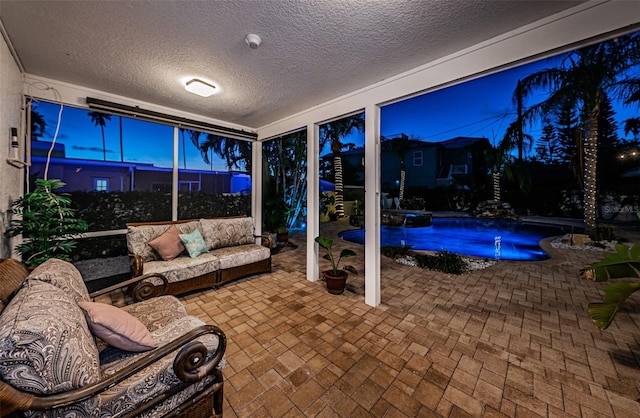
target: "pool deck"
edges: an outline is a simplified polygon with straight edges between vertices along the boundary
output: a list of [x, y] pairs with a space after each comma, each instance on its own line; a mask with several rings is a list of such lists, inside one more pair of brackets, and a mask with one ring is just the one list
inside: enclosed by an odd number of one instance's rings
[[[500, 261], [487, 269], [452, 275], [401, 265], [383, 256], [380, 266], [382, 304], [374, 309], [363, 302], [364, 275], [349, 276], [349, 291], [339, 296], [327, 294], [323, 281], [306, 281], [306, 236], [294, 235], [291, 240], [299, 247], [273, 256], [273, 272], [230, 283], [220, 289], [193, 293], [182, 298], [189, 312], [223, 328], [228, 338], [224, 409], [225, 417], [607, 417], [628, 418], [640, 416], [640, 300], [633, 296], [607, 331], [597, 330], [587, 315], [587, 303], [602, 299], [602, 285], [578, 279], [579, 269], [602, 258], [602, 252], [551, 248], [552, 259], [538, 262]], [[362, 273], [364, 247], [339, 239], [334, 244], [338, 249], [351, 248], [358, 254], [353, 263]], [[345, 220], [320, 224], [323, 235], [335, 236], [341, 230], [351, 228]]]

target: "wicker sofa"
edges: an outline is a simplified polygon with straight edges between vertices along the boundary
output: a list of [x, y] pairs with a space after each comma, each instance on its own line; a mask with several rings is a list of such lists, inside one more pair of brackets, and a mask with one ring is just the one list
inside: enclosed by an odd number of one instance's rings
[[[92, 298], [111, 292], [113, 287], [89, 295], [79, 271], [70, 263], [55, 259], [48, 260], [29, 274], [20, 263], [10, 259], [3, 259], [0, 264], [1, 301], [0, 328], [0, 416], [17, 416], [23, 412], [28, 417], [148, 417], [175, 416], [204, 417], [222, 416], [224, 355], [227, 339], [221, 329], [188, 315], [182, 303], [173, 296], [157, 296], [141, 301], [142, 295], [152, 296], [157, 287], [148, 285], [149, 275], [128, 280], [124, 285], [134, 289], [132, 296], [138, 302], [119, 308], [106, 304], [92, 302]], [[165, 283], [162, 275], [153, 275]]]
[[[132, 277], [153, 273], [162, 273], [169, 281], [167, 293], [177, 295], [191, 291], [220, 286], [232, 280], [254, 274], [271, 272], [271, 241], [269, 236], [254, 236], [254, 225], [252, 217], [232, 217], [228, 218], [132, 223], [127, 224], [127, 243], [130, 259]], [[207, 250], [193, 258], [187, 251], [178, 252], [172, 245], [176, 244], [176, 234], [192, 234], [195, 230], [199, 231]], [[169, 247], [174, 250], [169, 257], [165, 257], [162, 246]], [[154, 244], [165, 237], [172, 236], [159, 246]], [[255, 243], [257, 239], [261, 239], [261, 246]]]

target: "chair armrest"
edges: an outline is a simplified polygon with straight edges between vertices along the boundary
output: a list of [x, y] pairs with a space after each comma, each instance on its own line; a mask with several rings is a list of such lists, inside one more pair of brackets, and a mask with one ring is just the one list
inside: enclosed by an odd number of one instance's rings
[[[194, 382], [203, 378], [208, 375], [216, 375], [218, 372], [216, 368], [222, 359], [226, 349], [226, 336], [218, 327], [211, 325], [203, 325], [186, 333], [180, 337], [163, 346], [149, 352], [116, 373], [93, 384], [77, 389], [55, 394], [39, 395], [22, 391], [14, 388], [4, 382], [0, 381], [0, 404], [2, 408], [0, 414], [3, 416], [17, 410], [42, 410], [67, 406], [90, 398], [116, 385], [169, 355], [174, 351], [183, 347], [175, 357], [173, 368], [176, 374], [184, 383], [183, 387], [187, 387]], [[209, 361], [205, 362], [206, 353], [202, 356], [202, 343], [193, 340], [205, 334], [212, 334], [218, 336], [218, 347]], [[145, 409], [150, 405], [145, 405]]]
[[[117, 284], [91, 293], [89, 298], [94, 298], [124, 288], [129, 287], [129, 292], [134, 302], [138, 302], [159, 296], [164, 295], [168, 286], [168, 280], [162, 273], [149, 273], [149, 274], [138, 276]], [[159, 291], [157, 286], [153, 285], [150, 281], [144, 281], [150, 278], [155, 278], [160, 279], [163, 283]]]
[[132, 274], [132, 278], [133, 277], [141, 276], [143, 273], [143, 267], [144, 261], [142, 257], [138, 255], [132, 254], [128, 254], [129, 256], [129, 260], [130, 270]]
[[267, 248], [273, 248], [273, 245], [272, 236], [268, 234], [263, 234], [265, 235], [254, 235], [255, 238], [261, 238], [261, 245]]

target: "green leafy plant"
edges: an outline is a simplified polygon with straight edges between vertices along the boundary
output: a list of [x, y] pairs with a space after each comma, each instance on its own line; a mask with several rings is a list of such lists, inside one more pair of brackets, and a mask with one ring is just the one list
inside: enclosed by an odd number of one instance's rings
[[333, 243], [333, 239], [327, 237], [319, 236], [314, 239], [325, 252], [323, 258], [330, 261], [332, 266], [332, 274], [337, 277], [340, 271], [347, 271], [357, 275], [357, 270], [353, 266], [349, 265], [345, 265], [340, 268], [340, 261], [344, 258], [355, 256], [356, 254], [355, 252], [349, 249], [343, 249], [340, 253], [337, 259], [335, 257], [333, 253], [332, 247]]
[[416, 262], [419, 267], [439, 271], [450, 274], [463, 274], [467, 269], [467, 264], [461, 256], [443, 249], [433, 255], [423, 254], [416, 254], [415, 256]]
[[[635, 244], [631, 247], [621, 244], [616, 244], [616, 253], [606, 253], [604, 259], [585, 268], [581, 273], [582, 278], [599, 282], [604, 282], [612, 279], [631, 278], [640, 279], [640, 245]], [[629, 296], [640, 289], [640, 282], [625, 280], [619, 280], [612, 284], [604, 286], [604, 295], [603, 302], [589, 303], [588, 312], [592, 320], [597, 327], [604, 330], [609, 327], [618, 311]]]
[[80, 237], [87, 228], [87, 224], [84, 220], [75, 218], [75, 211], [70, 207], [71, 201], [70, 195], [66, 193], [55, 193], [54, 191], [65, 186], [65, 183], [57, 179], [37, 179], [34, 190], [15, 200], [11, 206], [10, 213], [17, 215], [19, 219], [13, 219], [7, 233], [11, 236], [23, 235], [23, 242], [16, 246], [15, 251], [21, 255], [24, 263], [28, 266], [36, 266], [51, 258], [69, 259], [71, 252], [76, 245], [74, 238]]
[[319, 202], [319, 210], [321, 215], [328, 216], [330, 211], [333, 212], [332, 208], [335, 202], [335, 198], [333, 193], [321, 192]]

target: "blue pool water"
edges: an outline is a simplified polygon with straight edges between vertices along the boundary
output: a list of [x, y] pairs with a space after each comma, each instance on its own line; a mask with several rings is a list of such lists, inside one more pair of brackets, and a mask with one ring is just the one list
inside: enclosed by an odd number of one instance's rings
[[[438, 251], [445, 250], [454, 253], [494, 259], [536, 261], [548, 259], [548, 254], [541, 249], [538, 244], [541, 239], [570, 232], [567, 228], [504, 220], [467, 218], [434, 218], [432, 226], [417, 228], [395, 227], [381, 227], [381, 246], [390, 245], [409, 245], [416, 250]], [[340, 236], [347, 241], [364, 244], [364, 229], [341, 232]]]

